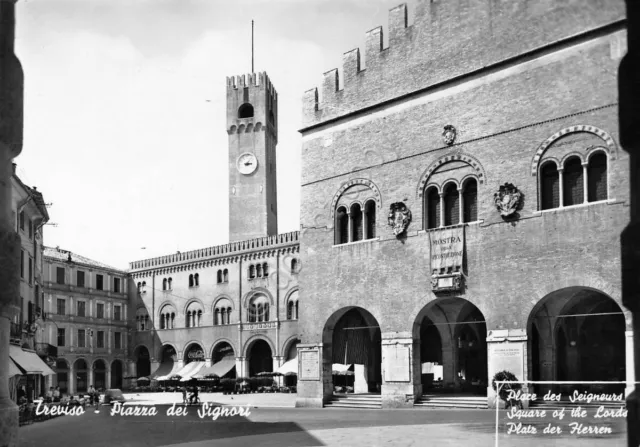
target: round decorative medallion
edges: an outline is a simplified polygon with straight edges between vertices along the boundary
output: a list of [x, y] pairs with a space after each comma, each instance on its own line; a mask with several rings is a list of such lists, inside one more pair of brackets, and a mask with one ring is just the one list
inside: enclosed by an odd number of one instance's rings
[[251, 153], [244, 153], [238, 157], [237, 164], [237, 168], [240, 173], [246, 175], [252, 174], [256, 170], [258, 166], [258, 162], [256, 156]]
[[522, 197], [522, 193], [512, 183], [506, 183], [500, 187], [499, 190], [494, 195], [494, 202], [499, 212], [500, 210], [501, 215], [505, 217], [512, 215], [520, 206]]

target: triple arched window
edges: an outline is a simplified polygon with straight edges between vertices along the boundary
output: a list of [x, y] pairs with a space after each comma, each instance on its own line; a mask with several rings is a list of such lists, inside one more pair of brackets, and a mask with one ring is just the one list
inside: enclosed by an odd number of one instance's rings
[[374, 199], [370, 199], [365, 202], [363, 206], [358, 202], [347, 205], [339, 205], [336, 211], [335, 218], [335, 245], [350, 243], [375, 238], [376, 220], [376, 203]]
[[455, 225], [470, 222], [474, 222], [478, 220], [478, 205], [477, 201], [478, 193], [477, 181], [473, 176], [462, 181], [460, 186], [454, 181], [449, 181], [444, 184], [442, 188], [437, 185], [432, 184], [427, 186], [424, 196], [424, 229], [431, 229]]
[[224, 283], [228, 283], [229, 281], [228, 276], [229, 278], [228, 269], [224, 269], [223, 271], [222, 269], [217, 271], [217, 283], [219, 284]]
[[193, 274], [190, 274], [189, 277], [189, 287], [198, 287], [199, 285], [199, 274], [197, 273]]
[[592, 202], [607, 200], [608, 196], [607, 173], [607, 154], [602, 151], [597, 151], [590, 154], [586, 162], [578, 155], [569, 155], [560, 166], [555, 160], [548, 160], [542, 163], [539, 171], [540, 209], [545, 210], [571, 206]]
[[270, 304], [267, 296], [259, 295], [252, 298], [249, 304], [248, 310], [247, 314], [248, 322], [265, 322], [269, 321], [269, 310]]
[[250, 264], [248, 271], [248, 279], [254, 279], [257, 277], [268, 277], [269, 273], [269, 267], [267, 262], [260, 264]]
[[163, 291], [171, 290], [172, 288], [172, 278], [170, 277], [168, 278], [163, 278]]
[[215, 304], [214, 317], [214, 325], [226, 325], [231, 323], [230, 319], [232, 311], [231, 303], [226, 299], [221, 299]]
[[169, 305], [162, 307], [160, 315], [160, 329], [173, 329], [174, 327], [176, 314], [174, 309]]
[[191, 302], [188, 306], [185, 313], [186, 320], [185, 321], [185, 327], [190, 328], [197, 327], [201, 326], [203, 311], [200, 303], [196, 302]]
[[300, 264], [298, 259], [297, 258], [293, 258], [291, 262], [291, 273], [295, 273], [294, 274], [299, 272], [299, 266]]
[[151, 330], [150, 325], [148, 311], [144, 308], [139, 308], [136, 313], [136, 329], [140, 331]]

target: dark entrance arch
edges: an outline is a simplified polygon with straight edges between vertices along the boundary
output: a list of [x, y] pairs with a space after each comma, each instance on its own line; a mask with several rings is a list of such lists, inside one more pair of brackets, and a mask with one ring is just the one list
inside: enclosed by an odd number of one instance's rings
[[87, 374], [88, 370], [86, 361], [83, 359], [78, 359], [74, 364], [74, 372], [76, 376], [76, 392], [86, 392], [88, 388], [88, 378]]
[[[332, 376], [334, 391], [340, 392], [344, 391], [363, 392], [379, 392], [382, 383], [381, 366], [381, 333], [379, 324], [373, 315], [365, 309], [358, 307], [352, 307], [343, 309], [333, 314], [325, 325], [323, 339], [324, 357], [339, 369], [334, 370], [332, 365]], [[348, 370], [354, 373], [344, 371], [345, 366]], [[352, 390], [346, 387], [354, 387]], [[348, 376], [352, 376], [351, 381]]]
[[123, 379], [123, 363], [119, 360], [114, 360], [111, 365], [111, 388], [118, 389], [122, 389]]
[[[598, 381], [622, 381], [626, 380], [625, 337], [626, 324], [624, 314], [619, 306], [612, 298], [597, 290], [584, 287], [571, 287], [554, 291], [545, 297], [535, 306], [530, 315], [528, 325], [530, 357], [530, 369], [533, 381], [570, 381], [575, 382]], [[534, 386], [536, 393], [545, 393], [549, 390], [556, 392], [571, 392], [575, 389], [597, 393], [603, 392], [618, 393], [624, 392], [625, 384], [598, 385], [593, 384], [549, 385], [539, 384]]]
[[470, 301], [457, 297], [440, 298], [426, 305], [419, 314], [414, 324], [414, 337], [420, 340], [420, 356], [421, 382], [424, 392], [434, 393], [452, 391], [486, 395], [488, 379], [486, 335], [487, 337], [486, 323], [482, 312]]
[[137, 377], [148, 377], [151, 373], [150, 355], [148, 349], [144, 346], [139, 346], [136, 350], [135, 354], [136, 364], [136, 373]]
[[273, 372], [273, 357], [271, 348], [265, 340], [259, 339], [254, 341], [248, 350], [249, 364], [249, 376], [253, 377], [261, 372]]
[[104, 361], [99, 359], [95, 361], [93, 366], [94, 372], [94, 387], [99, 390], [102, 389], [106, 389], [106, 369], [107, 371], [106, 365]]

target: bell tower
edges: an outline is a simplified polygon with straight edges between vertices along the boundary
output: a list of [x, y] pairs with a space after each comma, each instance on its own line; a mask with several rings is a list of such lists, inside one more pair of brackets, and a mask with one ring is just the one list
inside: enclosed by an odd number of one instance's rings
[[265, 72], [227, 78], [227, 130], [229, 137], [229, 241], [233, 242], [277, 234], [277, 197], [276, 176], [277, 114], [277, 93]]

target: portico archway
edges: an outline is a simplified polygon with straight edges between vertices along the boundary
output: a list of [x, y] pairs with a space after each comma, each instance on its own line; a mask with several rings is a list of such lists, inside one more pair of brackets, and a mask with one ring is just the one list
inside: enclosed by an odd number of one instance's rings
[[414, 338], [420, 341], [420, 361], [421, 383], [424, 393], [450, 392], [454, 391], [482, 395], [486, 395], [488, 379], [486, 336], [487, 337], [486, 323], [482, 312], [470, 301], [457, 297], [448, 297], [435, 300], [427, 304], [418, 315], [414, 324]]
[[332, 365], [332, 380], [335, 392], [374, 393], [379, 393], [382, 385], [381, 362], [381, 333], [378, 321], [371, 313], [361, 307], [348, 307], [335, 312], [328, 320], [325, 325], [323, 337], [323, 351], [325, 359], [330, 361]]
[[134, 355], [136, 363], [136, 367], [137, 377], [148, 377], [151, 373], [151, 367], [149, 350], [144, 346], [140, 346], [136, 348]]
[[107, 388], [106, 379], [106, 373], [107, 369], [106, 365], [104, 361], [99, 359], [94, 362], [93, 366], [94, 380], [94, 387], [98, 390], [105, 389]]
[[86, 392], [88, 388], [88, 367], [86, 361], [83, 359], [78, 359], [74, 364], [74, 372], [76, 376], [76, 388], [75, 386], [77, 392]]
[[111, 364], [111, 388], [116, 389], [122, 389], [123, 381], [123, 365], [122, 361], [118, 360], [114, 360]]
[[249, 377], [253, 377], [262, 372], [273, 372], [273, 354], [270, 345], [265, 340], [257, 339], [251, 343], [251, 344], [247, 350], [249, 367]]
[[[531, 379], [535, 381], [568, 381], [573, 382], [626, 381], [625, 337], [626, 323], [623, 311], [613, 299], [601, 291], [585, 287], [569, 287], [549, 293], [535, 306], [530, 315], [528, 324]], [[556, 392], [571, 392], [576, 389], [591, 392], [623, 393], [625, 384], [587, 384], [575, 383], [563, 385], [536, 384], [533, 389], [538, 393], [545, 393], [549, 390]]]

